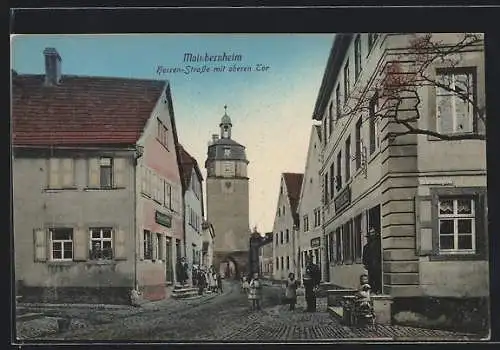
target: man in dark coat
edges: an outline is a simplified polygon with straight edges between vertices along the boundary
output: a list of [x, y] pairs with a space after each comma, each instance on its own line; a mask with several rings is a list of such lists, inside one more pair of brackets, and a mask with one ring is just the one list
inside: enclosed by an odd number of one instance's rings
[[369, 283], [371, 287], [371, 291], [377, 294], [382, 292], [381, 269], [381, 244], [380, 233], [375, 230], [376, 229], [371, 228], [368, 234], [367, 238], [367, 242], [363, 248], [363, 264], [368, 272]]
[[307, 306], [306, 312], [316, 312], [316, 290], [319, 286], [321, 281], [321, 273], [319, 268], [312, 260], [312, 256], [308, 255], [306, 263], [306, 267], [303, 279], [303, 282], [305, 290], [305, 297]]
[[179, 258], [176, 265], [176, 272], [177, 282], [179, 282], [181, 286], [183, 286], [188, 278], [187, 273], [187, 263], [185, 262], [185, 258]]

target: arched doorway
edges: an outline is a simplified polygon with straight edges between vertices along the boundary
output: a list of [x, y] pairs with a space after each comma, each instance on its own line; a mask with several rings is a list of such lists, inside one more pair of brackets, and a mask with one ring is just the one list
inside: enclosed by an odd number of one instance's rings
[[219, 271], [222, 277], [223, 275], [225, 279], [238, 279], [240, 271], [239, 270], [238, 265], [234, 258], [230, 256], [226, 256], [221, 262], [219, 266]]

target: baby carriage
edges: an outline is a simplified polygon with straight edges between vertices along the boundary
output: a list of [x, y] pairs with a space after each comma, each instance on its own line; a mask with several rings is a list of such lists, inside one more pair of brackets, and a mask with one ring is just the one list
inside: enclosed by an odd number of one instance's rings
[[371, 299], [370, 292], [371, 288], [369, 284], [363, 284], [357, 294], [354, 304], [354, 324], [359, 326], [368, 325], [373, 325], [375, 322], [375, 317], [372, 300]]

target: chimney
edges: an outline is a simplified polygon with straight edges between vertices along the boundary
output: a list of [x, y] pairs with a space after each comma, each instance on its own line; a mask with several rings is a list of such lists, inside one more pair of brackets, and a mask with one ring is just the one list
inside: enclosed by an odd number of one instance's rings
[[219, 139], [219, 135], [217, 134], [212, 134], [212, 142], [214, 142], [218, 140]]
[[60, 56], [55, 48], [46, 48], [43, 52], [45, 59], [45, 81], [46, 85], [53, 86], [59, 84], [61, 79], [61, 61], [62, 61]]

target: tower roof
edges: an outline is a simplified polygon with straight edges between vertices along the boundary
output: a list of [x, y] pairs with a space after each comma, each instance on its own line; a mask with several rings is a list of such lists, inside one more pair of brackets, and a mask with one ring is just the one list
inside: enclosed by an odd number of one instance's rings
[[220, 125], [224, 125], [227, 124], [232, 125], [232, 122], [230, 118], [227, 114], [227, 105], [224, 106], [225, 111], [223, 116], [222, 116]]

